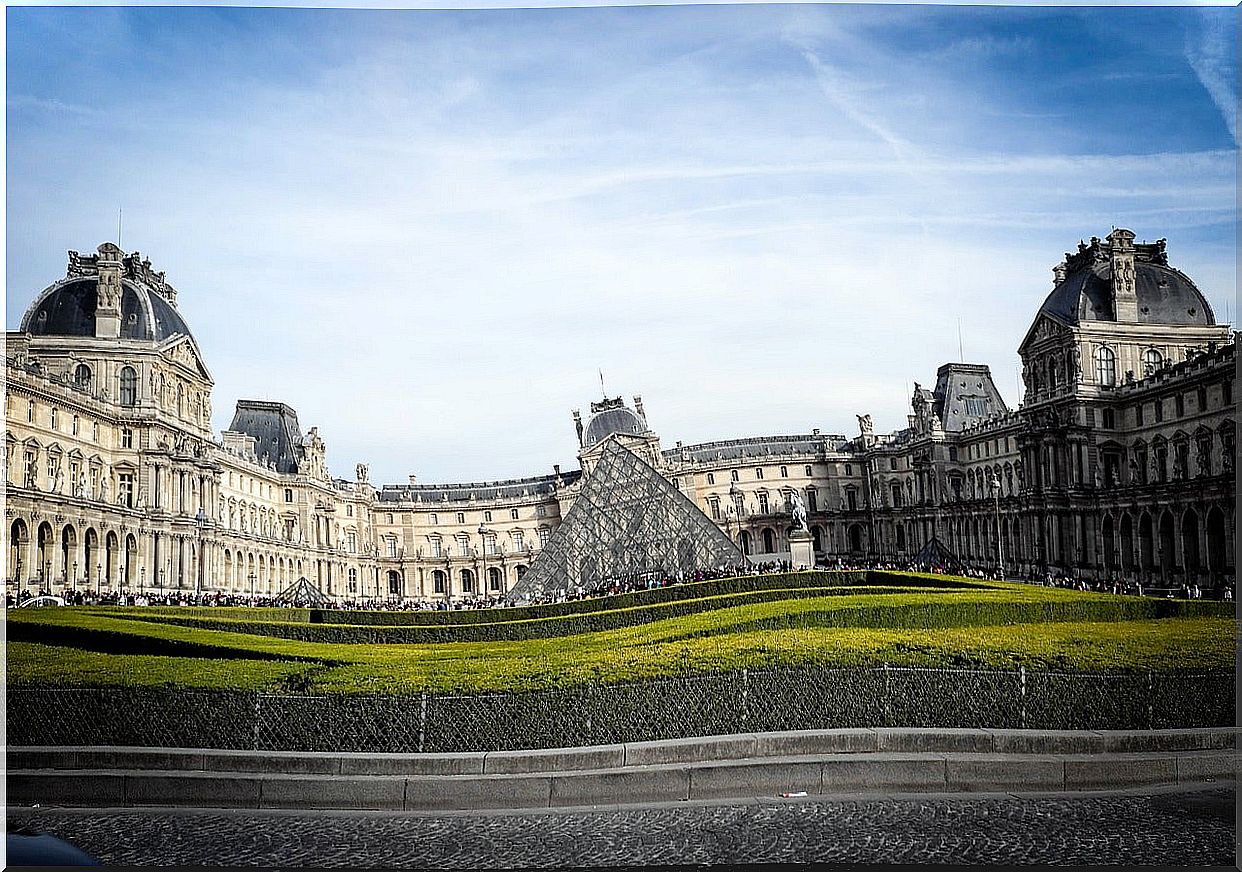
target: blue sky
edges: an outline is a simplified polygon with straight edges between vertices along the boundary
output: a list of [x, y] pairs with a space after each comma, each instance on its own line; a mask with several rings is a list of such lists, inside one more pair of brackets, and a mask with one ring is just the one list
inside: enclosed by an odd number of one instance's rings
[[116, 239], [118, 207], [124, 211], [123, 247], [140, 250], [167, 273], [215, 378], [215, 430], [226, 428], [238, 397], [285, 400], [324, 435], [335, 475], [368, 461], [375, 482], [497, 479], [571, 467], [576, 447], [570, 411], [598, 398], [601, 368], [610, 394], [639, 395], [664, 445], [770, 433], [856, 431], [855, 413], [870, 412], [882, 431], [903, 426], [912, 382], [932, 385], [937, 365], [958, 358], [958, 319], [967, 360], [989, 364], [1007, 401], [1017, 402], [1017, 345], [1051, 285], [1051, 267], [1081, 239], [1126, 225], [1142, 239], [1168, 238], [1171, 261], [1197, 280], [1223, 321], [1236, 295], [1236, 8], [1128, 9], [799, 5], [450, 10], [8, 8], [7, 17], [7, 324], [12, 329], [35, 294], [64, 273], [65, 252]]

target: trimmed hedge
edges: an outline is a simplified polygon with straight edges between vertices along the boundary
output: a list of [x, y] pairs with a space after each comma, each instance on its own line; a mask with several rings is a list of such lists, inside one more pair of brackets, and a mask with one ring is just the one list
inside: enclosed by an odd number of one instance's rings
[[[654, 604], [642, 607], [503, 623], [430, 626], [385, 626], [283, 623], [164, 616], [125, 615], [128, 620], [328, 644], [424, 644], [534, 640], [621, 629], [707, 612], [796, 599], [816, 599], [852, 595], [852, 600], [746, 618], [721, 626], [687, 629], [665, 641], [698, 638], [725, 633], [782, 630], [804, 627], [908, 629], [1060, 622], [1102, 622], [1220, 615], [1222, 604], [1208, 601], [1088, 596], [1040, 600], [970, 599], [948, 593], [894, 591], [897, 596], [952, 597], [948, 601], [904, 602], [867, 602], [858, 589], [813, 589], [771, 590]], [[46, 635], [15, 637], [50, 644], [80, 644], [58, 635], [69, 625], [48, 623]], [[71, 638], [90, 638], [92, 632], [112, 640], [127, 634], [111, 630], [91, 630], [73, 626]], [[893, 590], [879, 589], [873, 596], [893, 595]], [[1028, 592], [1039, 598], [1038, 588]], [[140, 632], [133, 639], [146, 639]]]

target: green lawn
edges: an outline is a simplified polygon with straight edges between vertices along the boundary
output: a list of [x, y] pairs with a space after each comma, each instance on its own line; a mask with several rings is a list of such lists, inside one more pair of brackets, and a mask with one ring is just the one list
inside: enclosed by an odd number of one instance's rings
[[902, 576], [883, 572], [848, 589], [822, 584], [825, 574], [806, 573], [759, 585], [710, 583], [572, 604], [540, 618], [523, 609], [499, 610], [438, 626], [393, 626], [391, 615], [377, 614], [369, 626], [365, 614], [349, 614], [350, 624], [312, 623], [306, 610], [53, 608], [8, 611], [8, 681], [10, 685], [170, 685], [199, 688], [282, 689], [353, 693], [534, 689], [594, 682], [791, 665], [911, 665], [1106, 671], [1232, 668], [1235, 657], [1233, 612], [1229, 604], [1146, 599], [958, 579], [943, 587], [931, 586], [937, 577], [909, 577], [918, 587], [900, 590]]

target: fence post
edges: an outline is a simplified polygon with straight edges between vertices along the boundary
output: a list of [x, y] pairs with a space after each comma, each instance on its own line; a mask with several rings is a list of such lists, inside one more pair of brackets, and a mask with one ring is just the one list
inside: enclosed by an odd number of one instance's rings
[[1019, 672], [1020, 705], [1019, 718], [1019, 727], [1024, 730], [1027, 725], [1027, 690], [1026, 671], [1024, 665], [1020, 665]]
[[256, 691], [254, 695], [254, 720], [253, 743], [252, 750], [256, 751], [261, 750], [260, 745], [261, 704], [262, 694]]
[[884, 710], [886, 717], [886, 722], [885, 726], [895, 726], [894, 721], [892, 701], [892, 696], [891, 679], [889, 666], [886, 662], [882, 667], [884, 679]]
[[1147, 725], [1148, 729], [1154, 729], [1154, 692], [1153, 671], [1147, 670]]
[[428, 702], [428, 693], [425, 691], [420, 694], [420, 716], [418, 734], [418, 753], [424, 753]]
[[741, 706], [739, 732], [744, 732], [748, 721], [748, 668], [743, 668], [741, 672], [742, 687], [741, 690]]

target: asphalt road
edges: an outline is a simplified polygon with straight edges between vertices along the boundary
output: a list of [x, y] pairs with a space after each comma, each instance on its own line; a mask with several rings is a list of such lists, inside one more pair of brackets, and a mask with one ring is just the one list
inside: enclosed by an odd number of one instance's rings
[[1102, 794], [928, 796], [785, 799], [531, 812], [439, 813], [261, 811], [8, 809], [9, 827], [24, 826], [63, 838], [109, 865], [378, 867], [450, 869], [774, 863], [834, 863], [1014, 865], [1235, 865], [1235, 789], [1232, 785], [1190, 792], [1176, 790]]

